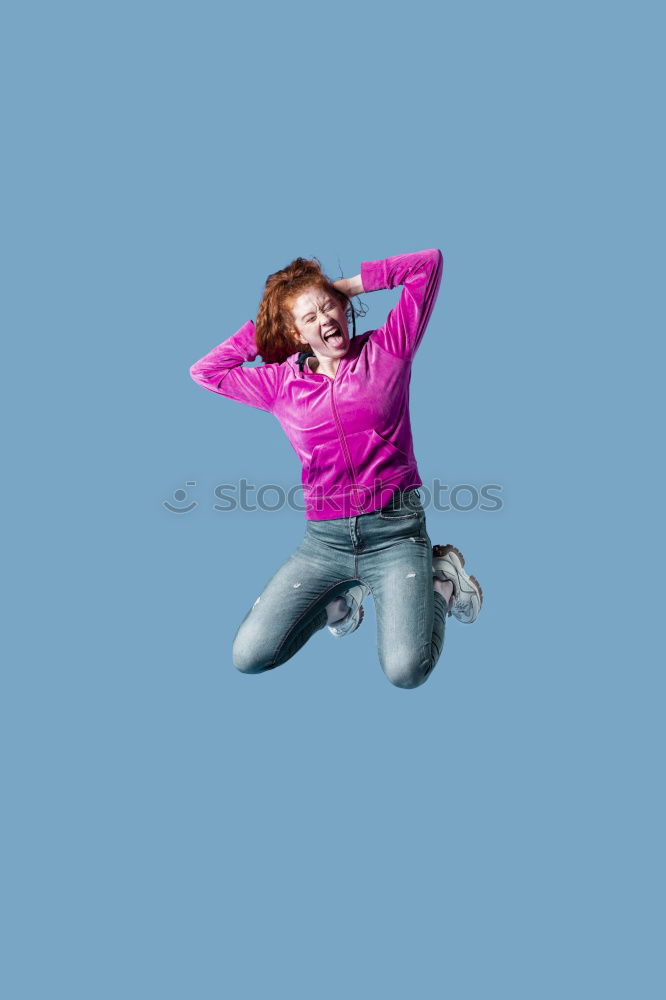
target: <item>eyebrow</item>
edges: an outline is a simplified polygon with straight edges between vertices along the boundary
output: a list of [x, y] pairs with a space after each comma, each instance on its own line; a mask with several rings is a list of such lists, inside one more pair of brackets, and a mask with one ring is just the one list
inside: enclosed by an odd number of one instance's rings
[[[313, 314], [313, 310], [311, 308], [306, 311], [306, 312], [302, 314], [301, 318], [304, 319], [309, 315]], [[332, 304], [333, 301], [331, 296], [327, 296], [325, 300], [325, 304], [330, 302]]]

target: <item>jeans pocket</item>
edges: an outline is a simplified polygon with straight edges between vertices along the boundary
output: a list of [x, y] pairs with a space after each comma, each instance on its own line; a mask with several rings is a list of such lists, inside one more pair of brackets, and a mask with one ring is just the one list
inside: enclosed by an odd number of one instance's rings
[[418, 489], [412, 489], [401, 493], [393, 498], [388, 504], [378, 510], [380, 518], [387, 520], [402, 520], [419, 518], [423, 513], [423, 509]]

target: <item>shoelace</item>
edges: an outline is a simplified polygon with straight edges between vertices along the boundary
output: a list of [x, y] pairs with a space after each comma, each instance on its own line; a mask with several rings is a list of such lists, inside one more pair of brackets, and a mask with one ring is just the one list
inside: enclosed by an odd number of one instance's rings
[[[452, 607], [454, 607], [466, 616], [470, 618], [470, 614], [473, 610], [474, 604], [474, 597], [477, 596], [475, 590], [465, 590], [462, 595], [457, 595], [453, 603]], [[464, 600], [463, 598], [469, 598], [468, 600]]]

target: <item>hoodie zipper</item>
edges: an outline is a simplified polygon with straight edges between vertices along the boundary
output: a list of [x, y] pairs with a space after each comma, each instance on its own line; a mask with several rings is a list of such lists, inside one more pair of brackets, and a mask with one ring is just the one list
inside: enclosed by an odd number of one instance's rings
[[[350, 476], [352, 484], [355, 484], [355, 473], [340, 420], [335, 402], [334, 393], [334, 383], [340, 368], [339, 364], [333, 379], [323, 375], [320, 376], [330, 383], [332, 409], [338, 432], [339, 439], [342, 445], [348, 472]], [[312, 373], [306, 358], [305, 367]], [[355, 503], [357, 497], [355, 485], [354, 488], [354, 497]]]

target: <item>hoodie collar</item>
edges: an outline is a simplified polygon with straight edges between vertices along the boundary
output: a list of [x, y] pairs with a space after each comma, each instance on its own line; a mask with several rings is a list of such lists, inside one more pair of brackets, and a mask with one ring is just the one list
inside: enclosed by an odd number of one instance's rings
[[[312, 371], [307, 361], [308, 357], [315, 357], [314, 351], [301, 351], [290, 356], [289, 360], [293, 366], [294, 370], [300, 371], [301, 374], [309, 373], [311, 375], [316, 375], [317, 373]], [[346, 354], [340, 359], [341, 363], [351, 361], [357, 354], [360, 348], [356, 346], [362, 344], [362, 338], [357, 335], [351, 339], [349, 348]]]

